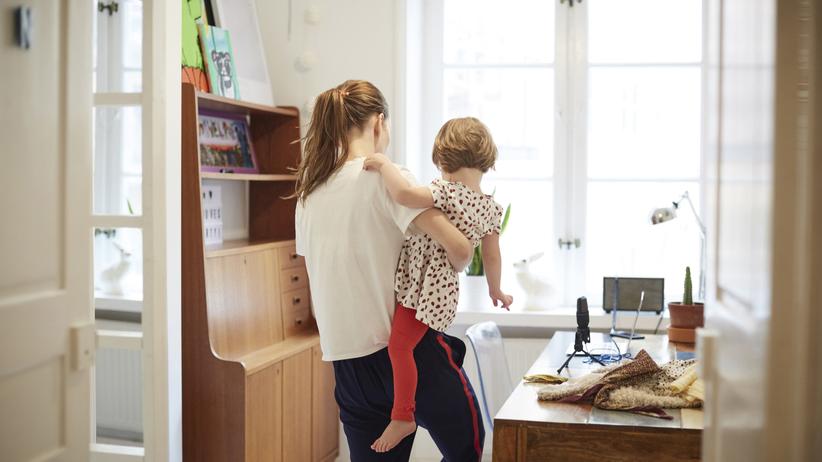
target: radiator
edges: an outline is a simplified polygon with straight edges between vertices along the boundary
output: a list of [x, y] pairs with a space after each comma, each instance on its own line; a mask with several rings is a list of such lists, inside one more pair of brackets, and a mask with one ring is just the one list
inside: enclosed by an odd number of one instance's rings
[[97, 350], [96, 363], [95, 398], [97, 435], [101, 437], [135, 441], [142, 441], [142, 382], [141, 351], [101, 348]]
[[511, 376], [512, 383], [517, 384], [536, 360], [547, 345], [550, 339], [504, 339], [505, 350]]

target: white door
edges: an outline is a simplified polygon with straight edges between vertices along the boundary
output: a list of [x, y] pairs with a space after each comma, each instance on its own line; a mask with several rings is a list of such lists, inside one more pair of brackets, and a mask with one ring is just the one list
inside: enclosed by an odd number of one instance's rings
[[706, 418], [703, 442], [703, 459], [707, 461], [761, 461], [761, 446], [764, 412], [766, 353], [771, 302], [771, 226], [772, 220], [774, 103], [775, 1], [769, 0], [725, 0], [721, 2], [705, 2], [706, 66], [706, 118], [705, 135], [708, 176], [707, 184], [709, 207], [709, 279], [706, 307], [706, 326], [716, 337], [701, 337], [699, 341], [705, 363], [706, 397]]
[[[94, 334], [91, 314], [90, 211], [91, 89], [89, 74], [91, 67], [91, 28], [87, 2], [2, 0], [4, 38], [0, 47], [0, 60], [4, 68], [0, 96], [0, 134], [3, 167], [0, 171], [0, 329], [0, 459], [7, 461], [54, 460], [88, 460], [90, 435], [90, 369], [94, 351]], [[28, 50], [11, 42], [12, 10], [20, 5], [30, 8], [31, 32]]]
[[703, 450], [703, 461], [731, 461], [812, 460], [811, 443], [820, 433], [813, 420], [819, 418], [818, 365], [818, 311], [815, 295], [819, 280], [819, 268], [810, 264], [822, 251], [822, 238], [818, 230], [820, 211], [818, 192], [819, 158], [814, 159], [813, 148], [819, 133], [814, 124], [809, 78], [815, 70], [813, 65], [810, 2], [762, 0], [727, 0], [706, 3], [705, 137], [706, 159], [709, 170], [706, 195], [711, 203], [708, 297], [706, 307], [706, 330], [700, 333], [699, 343], [706, 386], [706, 416]]

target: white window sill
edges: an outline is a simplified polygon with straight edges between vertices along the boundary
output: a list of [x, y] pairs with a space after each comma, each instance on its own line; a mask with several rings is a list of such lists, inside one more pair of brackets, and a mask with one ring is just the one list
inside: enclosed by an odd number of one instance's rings
[[[486, 321], [492, 321], [502, 327], [526, 327], [558, 329], [573, 329], [577, 327], [575, 307], [561, 307], [549, 309], [542, 311], [508, 311], [492, 307], [488, 310], [482, 311], [472, 310], [460, 307], [456, 315], [454, 325], [467, 326]], [[607, 313], [601, 308], [591, 307], [589, 311], [590, 320], [589, 329], [596, 331], [610, 331], [612, 321], [611, 314]], [[642, 332], [652, 332], [656, 329], [660, 316], [653, 312], [644, 312], [639, 315], [636, 326], [636, 330]], [[619, 311], [617, 318], [617, 329], [630, 331], [636, 314], [628, 311]], [[658, 328], [662, 334], [667, 327], [669, 319], [666, 311]]]

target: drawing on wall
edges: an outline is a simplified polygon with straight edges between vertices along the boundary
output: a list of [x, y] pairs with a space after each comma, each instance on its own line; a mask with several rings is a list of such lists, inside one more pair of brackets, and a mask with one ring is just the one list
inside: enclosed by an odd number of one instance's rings
[[198, 123], [199, 150], [201, 170], [211, 172], [236, 173], [258, 173], [255, 154], [251, 143], [248, 123], [244, 115], [211, 111], [200, 111]]
[[210, 2], [213, 7], [215, 25], [231, 33], [235, 59], [237, 66], [237, 79], [243, 89], [244, 100], [270, 105], [274, 105], [271, 84], [262, 43], [262, 39], [257, 18], [255, 0], [214, 0]]
[[212, 93], [235, 99], [240, 99], [240, 94], [229, 31], [204, 24], [198, 24], [201, 46]]

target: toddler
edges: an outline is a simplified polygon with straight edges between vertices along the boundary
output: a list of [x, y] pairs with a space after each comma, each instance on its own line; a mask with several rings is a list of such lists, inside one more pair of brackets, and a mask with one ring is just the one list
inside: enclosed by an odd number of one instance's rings
[[[427, 186], [413, 186], [404, 178], [399, 169], [382, 154], [367, 156], [363, 168], [381, 173], [392, 200], [409, 208], [439, 208], [476, 248], [480, 243], [484, 269], [494, 307], [500, 303], [506, 310], [514, 299], [500, 290], [501, 269], [499, 237], [503, 208], [489, 195], [483, 194], [480, 188], [482, 176], [495, 165], [498, 151], [486, 126], [476, 118], [469, 117], [448, 120], [436, 135], [432, 158], [443, 176]], [[417, 371], [412, 352], [429, 327], [441, 332], [450, 327], [456, 312], [458, 301], [458, 274], [449, 262], [443, 248], [427, 234], [407, 234], [401, 253], [395, 278], [397, 302], [388, 348], [394, 379], [394, 401], [389, 425], [371, 447], [378, 452], [386, 452], [416, 430], [414, 415]]]

